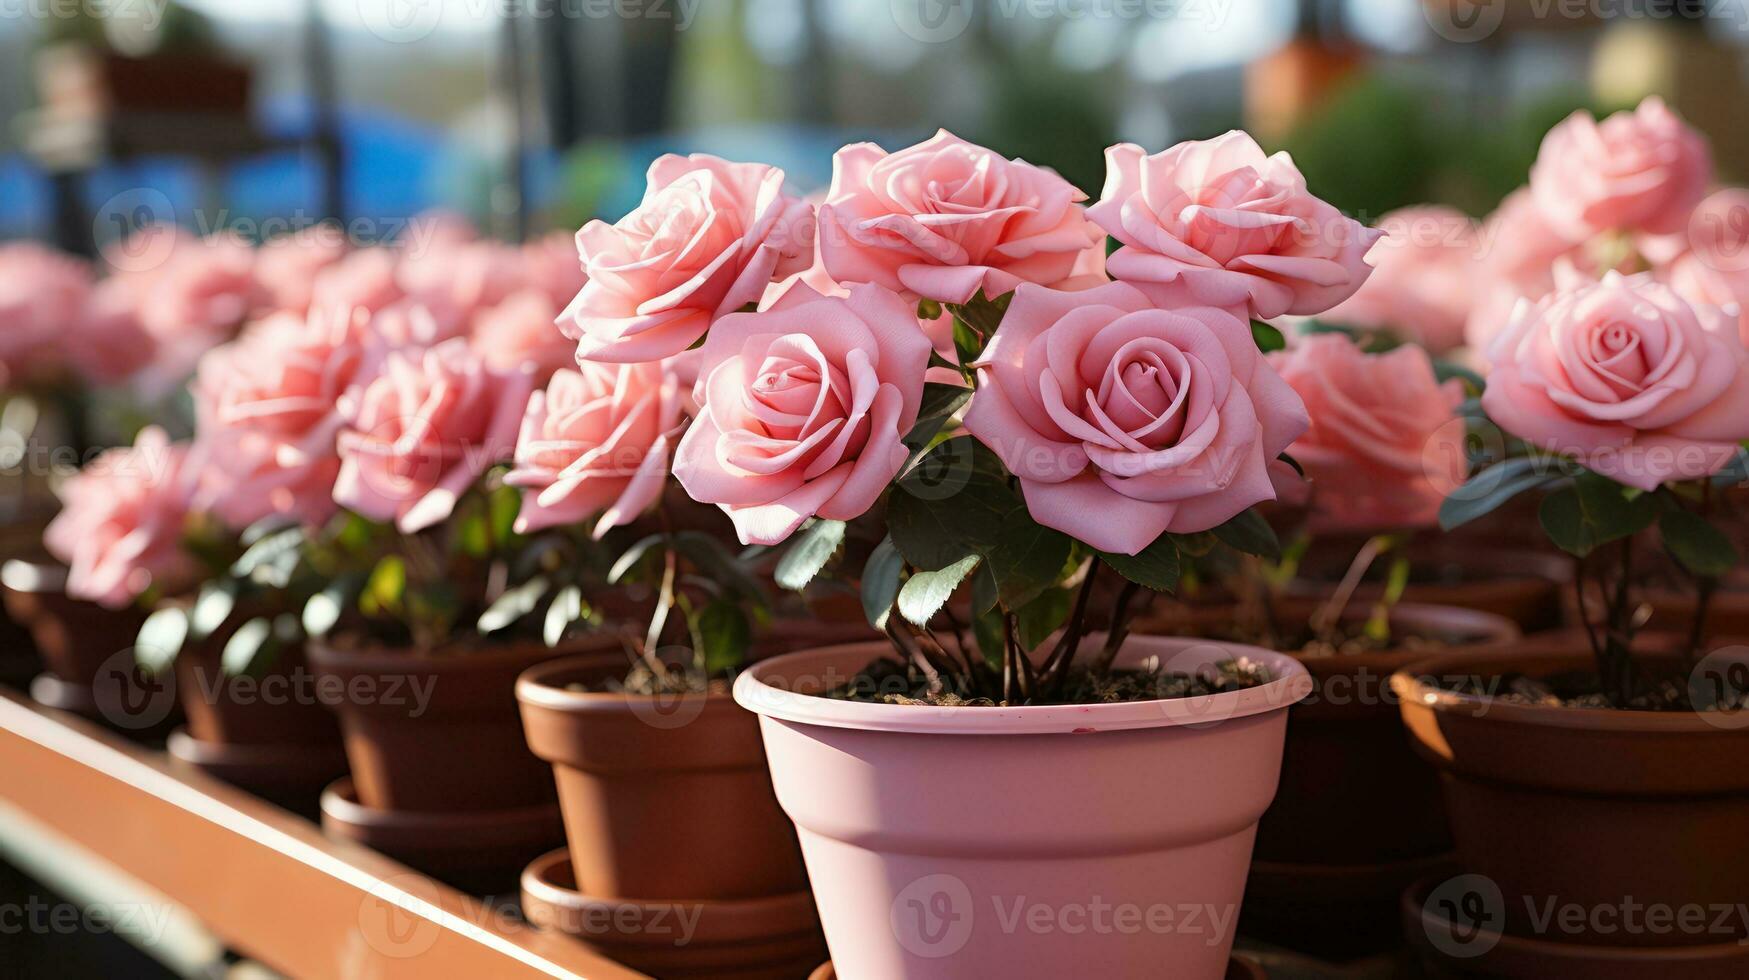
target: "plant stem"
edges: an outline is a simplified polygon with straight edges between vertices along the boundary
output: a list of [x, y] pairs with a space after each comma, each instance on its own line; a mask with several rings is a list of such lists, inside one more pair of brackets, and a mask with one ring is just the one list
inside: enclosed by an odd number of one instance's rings
[[1023, 688], [1024, 684], [1020, 663], [1024, 656], [1018, 640], [1017, 619], [1013, 613], [1003, 610], [1002, 615], [1004, 634], [1002, 682], [1002, 699], [1006, 704], [1015, 705], [1021, 704], [1025, 696]]
[[1116, 600], [1105, 643], [1089, 669], [1090, 673], [1102, 677], [1109, 673], [1112, 665], [1127, 636], [1131, 622], [1130, 608], [1141, 587], [1138, 583], [1127, 579]]
[[1309, 624], [1315, 636], [1322, 641], [1335, 645], [1335, 634], [1345, 610], [1369, 568], [1387, 548], [1388, 538], [1382, 535], [1369, 538], [1357, 553], [1349, 568], [1329, 599], [1316, 610]]
[[1096, 557], [1090, 562], [1075, 601], [1070, 618], [1057, 645], [1040, 669], [1043, 684], [1052, 694], [1059, 693], [1069, 673], [1069, 669], [1085, 632], [1086, 611], [1093, 593], [1100, 562]]
[[1619, 575], [1613, 595], [1608, 597], [1607, 621], [1599, 666], [1601, 685], [1610, 702], [1618, 708], [1627, 706], [1632, 697], [1634, 684], [1634, 667], [1631, 655], [1633, 630], [1629, 602], [1633, 568], [1632, 536], [1621, 538]]

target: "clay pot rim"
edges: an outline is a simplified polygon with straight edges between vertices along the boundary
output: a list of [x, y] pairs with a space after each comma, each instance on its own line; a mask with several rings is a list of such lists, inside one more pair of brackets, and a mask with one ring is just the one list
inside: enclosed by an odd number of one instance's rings
[[359, 802], [352, 779], [349, 775], [336, 778], [321, 793], [320, 807], [323, 818], [373, 835], [382, 833], [395, 834], [429, 835], [451, 841], [460, 847], [471, 846], [469, 835], [485, 830], [498, 831], [521, 828], [545, 828], [559, 824], [559, 812], [557, 802], [491, 810], [423, 811], [373, 808]]
[[410, 668], [423, 672], [469, 671], [497, 666], [509, 667], [545, 653], [557, 657], [596, 650], [609, 643], [617, 645], [619, 641], [611, 633], [583, 634], [567, 640], [558, 647], [548, 647], [539, 639], [522, 638], [506, 642], [489, 642], [480, 646], [423, 651], [372, 642], [355, 648], [337, 646], [330, 637], [311, 637], [305, 645], [311, 664], [326, 672], [345, 672], [355, 674], [386, 673], [408, 673]]
[[[737, 678], [733, 691], [737, 703], [767, 719], [835, 728], [907, 734], [958, 735], [998, 735], [1079, 734], [1205, 725], [1286, 709], [1310, 694], [1314, 683], [1304, 665], [1291, 656], [1250, 646], [1190, 638], [1132, 635], [1117, 658], [1120, 664], [1149, 656], [1194, 652], [1205, 665], [1239, 655], [1262, 664], [1277, 676], [1269, 683], [1244, 690], [1196, 697], [1088, 705], [1056, 705], [978, 708], [888, 704], [830, 699], [771, 685], [765, 680], [794, 667], [846, 670], [844, 678], [876, 655], [890, 650], [889, 644], [878, 642], [839, 645], [779, 656], [749, 666]], [[1087, 643], [1101, 642], [1103, 634], [1089, 634]]]
[[564, 678], [609, 666], [608, 657], [623, 662], [624, 658], [605, 651], [568, 656], [531, 666], [518, 676], [515, 687], [516, 699], [525, 706], [567, 714], [619, 714], [631, 711], [633, 702], [662, 701], [672, 703], [703, 700], [707, 710], [733, 705], [733, 697], [727, 690], [644, 695], [621, 691], [574, 691], [562, 686]]
[[166, 752], [180, 761], [203, 767], [259, 767], [265, 769], [286, 769], [290, 774], [302, 769], [321, 769], [337, 758], [344, 764], [344, 754], [340, 740], [301, 742], [237, 743], [207, 741], [195, 737], [180, 725], [170, 732], [166, 739]]
[[[569, 847], [560, 847], [531, 861], [521, 873], [521, 888], [525, 898], [569, 913], [602, 908], [611, 916], [621, 909], [642, 909], [651, 906], [696, 905], [708, 909], [708, 915], [699, 922], [699, 938], [717, 944], [746, 939], [765, 939], [795, 933], [809, 933], [819, 925], [812, 893], [806, 889], [777, 895], [735, 899], [668, 899], [606, 898], [587, 895], [552, 880], [552, 871], [570, 866]], [[634, 936], [618, 936], [619, 942], [635, 941]], [[671, 945], [666, 938], [656, 941], [655, 945]]]
[[[1498, 953], [1507, 957], [1533, 956], [1548, 962], [1560, 960], [1582, 962], [1601, 960], [1622, 964], [1642, 963], [1646, 966], [1669, 966], [1683, 963], [1725, 961], [1743, 957], [1749, 963], [1749, 947], [1737, 941], [1671, 946], [1610, 946], [1526, 937], [1493, 930], [1479, 930], [1472, 942], [1492, 939], [1491, 947], [1471, 961], [1481, 965]], [[1449, 920], [1428, 911], [1425, 903], [1429, 893], [1445, 879], [1430, 876], [1416, 882], [1403, 892], [1398, 904], [1407, 934], [1414, 936], [1418, 928], [1422, 936], [1429, 936], [1431, 930], [1449, 928]], [[1431, 940], [1412, 940], [1412, 945], [1424, 945]]]
[[1501, 724], [1543, 728], [1630, 733], [1749, 735], [1749, 730], [1725, 728], [1706, 720], [1700, 712], [1659, 712], [1593, 708], [1554, 707], [1500, 702], [1483, 695], [1454, 692], [1421, 681], [1423, 677], [1463, 675], [1517, 670], [1528, 673], [1523, 664], [1572, 664], [1584, 666], [1594, 663], [1590, 651], [1554, 646], [1454, 652], [1413, 661], [1395, 672], [1390, 679], [1391, 688], [1405, 705], [1417, 705], [1437, 713], [1446, 712]]

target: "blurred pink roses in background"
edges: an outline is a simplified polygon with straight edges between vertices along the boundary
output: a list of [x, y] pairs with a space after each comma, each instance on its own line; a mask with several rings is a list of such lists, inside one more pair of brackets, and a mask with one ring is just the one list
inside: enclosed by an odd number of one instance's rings
[[1465, 475], [1464, 430], [1455, 413], [1464, 396], [1459, 380], [1438, 381], [1426, 351], [1407, 344], [1379, 354], [1367, 354], [1347, 336], [1332, 333], [1300, 337], [1290, 349], [1269, 355], [1269, 361], [1303, 400], [1311, 425], [1287, 451], [1302, 466], [1311, 482], [1311, 525], [1314, 531], [1375, 531], [1432, 526], [1445, 496], [1462, 483]]
[[334, 487], [340, 464], [336, 439], [342, 423], [341, 402], [364, 379], [367, 355], [357, 317], [317, 311], [306, 318], [290, 313], [279, 314], [250, 326], [241, 337], [206, 354], [191, 386], [196, 406], [196, 433], [207, 458], [200, 502], [233, 528], [243, 528], [269, 515], [283, 515], [314, 526], [335, 512]]
[[1284, 314], [1317, 315], [1344, 301], [1361, 287], [1371, 269], [1363, 259], [1383, 232], [1363, 226], [1308, 192], [1303, 177], [1285, 152], [1267, 156], [1248, 134], [1235, 130], [1212, 140], [1184, 142], [1153, 156], [1133, 144], [1119, 144], [1106, 150], [1107, 178], [1100, 200], [1089, 208], [1089, 216], [1124, 246], [1106, 260], [1110, 274], [1150, 292], [1160, 305], [1205, 305], [1232, 309], [1237, 316], [1271, 319]]
[[1589, 469], [1632, 487], [1650, 491], [1665, 481], [1698, 478], [1718, 471], [1730, 461], [1749, 432], [1749, 357], [1733, 323], [1716, 307], [1692, 304], [1647, 274], [1624, 276], [1611, 272], [1598, 282], [1575, 278], [1539, 302], [1522, 306], [1489, 352], [1491, 371], [1482, 407], [1504, 430], [1547, 452], [1573, 456]]
[[535, 368], [537, 380], [543, 382], [556, 371], [575, 363], [575, 344], [553, 323], [559, 309], [546, 294], [537, 289], [526, 288], [513, 294], [494, 307], [481, 311], [476, 315], [470, 336], [471, 342], [490, 366], [504, 371], [527, 364]]
[[373, 520], [394, 521], [405, 534], [420, 531], [446, 519], [463, 493], [493, 464], [510, 457], [514, 449], [518, 426], [534, 382], [530, 370], [505, 371], [489, 368], [464, 339], [456, 338], [425, 349], [391, 350], [380, 372], [364, 388], [341, 402], [347, 420], [337, 439], [341, 464], [333, 491], [335, 501]]
[[1714, 171], [1707, 141], [1656, 97], [1647, 97], [1634, 110], [1619, 112], [1600, 122], [1581, 109], [1546, 134], [1530, 174], [1530, 188], [1540, 209], [1557, 231], [1575, 240], [1610, 231], [1664, 233], [1680, 230], [1693, 207], [1706, 195]]
[[784, 171], [761, 164], [736, 163], [702, 154], [683, 157], [671, 154], [659, 158], [649, 168], [647, 190], [640, 205], [613, 225], [596, 219], [584, 226], [575, 239], [588, 280], [562, 315], [561, 326], [577, 343], [578, 358], [614, 362], [648, 361], [678, 354], [693, 344], [717, 319], [758, 301], [771, 281], [805, 269], [811, 257], [813, 233], [812, 212], [802, 200], [783, 191]]
[[70, 597], [120, 609], [154, 586], [170, 592], [197, 574], [196, 564], [181, 544], [196, 479], [200, 469], [186, 445], [172, 443], [162, 429], [150, 426], [142, 430], [133, 446], [105, 451], [60, 487], [63, 508], [44, 533], [44, 543], [51, 554], [70, 568], [66, 591]]
[[0, 244], [0, 383], [20, 386], [51, 372], [77, 347], [70, 336], [80, 325], [93, 280], [89, 267], [71, 257], [33, 243]]
[[872, 143], [851, 144], [835, 153], [831, 186], [819, 210], [821, 258], [826, 271], [839, 283], [873, 283], [904, 294], [955, 304], [966, 303], [981, 290], [990, 299], [1007, 293], [1023, 282], [1053, 285], [1076, 275], [1099, 271], [1104, 238], [1080, 204], [1086, 195], [1053, 172], [967, 142], [943, 130], [929, 140], [890, 154]]
[[1710, 195], [1692, 214], [1680, 242], [1684, 248], [1661, 271], [1660, 277], [1691, 301], [1735, 309], [1740, 337], [1749, 345], [1749, 188], [1727, 188]]
[[1248, 323], [1216, 307], [1157, 308], [1144, 293], [1125, 282], [1077, 292], [1021, 287], [977, 366], [980, 385], [964, 418], [967, 430], [997, 454], [1018, 479], [1033, 519], [1105, 551], [1135, 555], [1165, 532], [1194, 533], [1220, 525], [1254, 504], [1275, 498], [1267, 466], [1307, 428], [1306, 412], [1299, 398], [1258, 352]]
[[713, 327], [699, 355], [696, 400], [703, 406], [677, 447], [673, 473], [693, 499], [719, 505], [732, 519], [743, 544], [773, 544], [783, 541], [811, 516], [848, 521], [867, 512], [897, 474], [908, 453], [901, 440], [917, 419], [930, 347], [912, 307], [891, 290], [866, 284], [853, 287], [848, 298], [824, 297], [799, 282], [769, 311], [728, 316]]
[[516, 448], [514, 466], [505, 483], [525, 490], [516, 528], [524, 533], [556, 525], [581, 523], [599, 514], [592, 533], [598, 538], [612, 528], [632, 521], [657, 501], [668, 478], [671, 443], [681, 424], [681, 394], [678, 380], [660, 361], [633, 365], [606, 365], [585, 361], [578, 369], [558, 370], [544, 390], [534, 392], [528, 402]]
[[1320, 317], [1328, 322], [1370, 329], [1389, 329], [1437, 354], [1462, 345], [1465, 325], [1475, 299], [1482, 242], [1475, 221], [1453, 208], [1429, 205], [1399, 209], [1380, 217], [1376, 227], [1385, 233], [1366, 256], [1375, 269], [1353, 296]]

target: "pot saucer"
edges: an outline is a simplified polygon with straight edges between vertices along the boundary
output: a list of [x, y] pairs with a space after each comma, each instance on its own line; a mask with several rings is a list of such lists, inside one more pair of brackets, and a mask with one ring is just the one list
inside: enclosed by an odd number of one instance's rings
[[720, 901], [611, 899], [585, 895], [578, 891], [567, 848], [545, 854], [528, 865], [522, 876], [523, 913], [535, 926], [567, 934], [589, 948], [636, 970], [665, 978], [712, 978], [716, 980], [792, 980], [805, 975], [826, 956], [811, 893], [802, 891], [761, 898]]
[[214, 742], [195, 738], [184, 728], [176, 728], [168, 737], [165, 750], [175, 760], [296, 812], [311, 815], [318, 814], [318, 800], [324, 788], [347, 771], [346, 757], [340, 742], [245, 744]]
[[329, 836], [362, 844], [466, 892], [481, 895], [511, 894], [515, 889], [519, 870], [534, 856], [564, 839], [558, 805], [552, 804], [496, 810], [424, 812], [371, 808], [359, 803], [350, 777], [343, 777], [330, 784], [320, 798], [321, 826]]

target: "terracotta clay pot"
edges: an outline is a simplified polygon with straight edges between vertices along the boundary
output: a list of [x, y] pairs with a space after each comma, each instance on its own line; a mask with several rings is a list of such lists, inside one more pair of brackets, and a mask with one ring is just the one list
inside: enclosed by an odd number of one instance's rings
[[[1349, 958], [1394, 947], [1400, 941], [1394, 911], [1403, 888], [1421, 876], [1450, 866], [1451, 840], [1436, 771], [1417, 756], [1402, 726], [1390, 678], [1397, 670], [1427, 655], [1426, 650], [1400, 649], [1372, 653], [1299, 658], [1313, 678], [1312, 694], [1291, 709], [1279, 791], [1259, 824], [1243, 919], [1246, 933], [1287, 947], [1334, 958]], [[1443, 636], [1459, 650], [1510, 642], [1519, 636], [1515, 624], [1501, 616], [1479, 611], [1400, 603], [1390, 612], [1393, 635]], [[1196, 634], [1230, 627], [1234, 614], [1230, 609], [1163, 613], [1146, 624], [1147, 629]], [[1276, 613], [1282, 623], [1304, 623], [1318, 607], [1314, 599], [1290, 598], [1277, 604]], [[1353, 623], [1371, 612], [1364, 606], [1351, 606], [1345, 618]], [[1357, 819], [1357, 814], [1377, 814], [1378, 819]]]
[[374, 809], [419, 812], [442, 812], [523, 808], [554, 801], [553, 780], [547, 765], [530, 752], [523, 737], [515, 694], [515, 677], [533, 665], [571, 654], [619, 647], [618, 639], [604, 635], [585, 637], [553, 649], [535, 641], [433, 654], [385, 648], [339, 649], [329, 643], [312, 641], [306, 649], [325, 703], [338, 713], [354, 785], [361, 804]]
[[606, 899], [580, 893], [565, 849], [536, 858], [522, 874], [522, 909], [529, 920], [537, 926], [566, 934], [593, 950], [633, 969], [669, 980], [708, 978], [712, 980], [797, 980], [807, 975], [826, 953], [811, 895], [805, 890], [757, 898], [716, 901], [685, 900], [677, 901]]
[[[1228, 968], [1223, 980], [1267, 980], [1269, 974], [1259, 963], [1246, 957], [1235, 955], [1229, 961]], [[837, 974], [832, 963], [828, 961], [817, 968], [809, 975], [808, 980], [837, 980]]]
[[1496, 978], [1500, 980], [1541, 980], [1570, 977], [1588, 980], [1644, 980], [1664, 977], [1686, 980], [1738, 980], [1749, 975], [1749, 946], [1732, 939], [1679, 947], [1633, 947], [1565, 942], [1507, 934], [1474, 921], [1463, 911], [1466, 905], [1486, 918], [1493, 896], [1466, 879], [1436, 877], [1421, 881], [1405, 891], [1399, 906], [1403, 929], [1427, 980], [1466, 980], [1470, 978]]
[[313, 813], [322, 789], [347, 771], [345, 756], [336, 717], [322, 705], [302, 646], [281, 651], [264, 673], [243, 677], [226, 676], [220, 664], [224, 646], [247, 618], [239, 614], [209, 636], [185, 646], [174, 662], [178, 701], [186, 717], [186, 726], [173, 733], [166, 747], [173, 758], [294, 810]]
[[[728, 691], [656, 698], [579, 689], [620, 678], [627, 667], [624, 653], [599, 653], [542, 664], [523, 673], [516, 688], [529, 748], [553, 765], [575, 875], [586, 893], [598, 897], [655, 899], [670, 896], [719, 899], [748, 898], [804, 891], [806, 882], [793, 828], [778, 806], [772, 790], [756, 717], [736, 704]], [[755, 641], [754, 658], [873, 635], [865, 624], [777, 623]], [[700, 820], [700, 814], [733, 814], [733, 819]]]
[[[1252, 658], [1277, 678], [1258, 687], [1204, 697], [1091, 705], [964, 708], [856, 702], [815, 696], [842, 683], [890, 648], [885, 644], [860, 644], [792, 654], [752, 665], [735, 682], [736, 700], [758, 714], [778, 800], [795, 823], [837, 972], [848, 980], [1160, 976], [1163, 963], [1183, 980], [1218, 980], [1225, 972], [1255, 826], [1276, 788], [1288, 706], [1308, 692], [1311, 680], [1295, 660], [1274, 652], [1206, 641], [1136, 636], [1123, 646], [1119, 666], [1157, 656], [1168, 670], [1190, 672], [1239, 655]], [[1170, 928], [1128, 930], [1033, 927], [1036, 908], [1055, 924], [1064, 914], [1095, 913], [1148, 915], [1196, 909], [1198, 927], [1179, 917]]]
[[1446, 690], [1432, 679], [1569, 676], [1591, 670], [1591, 654], [1582, 648], [1555, 649], [1546, 643], [1516, 650], [1454, 654], [1415, 662], [1391, 679], [1401, 698], [1401, 715], [1421, 754], [1439, 768], [1462, 867], [1500, 891], [1506, 934], [1549, 942], [1604, 946], [1696, 946], [1749, 937], [1740, 912], [1725, 920], [1727, 935], [1714, 935], [1710, 916], [1699, 936], [1692, 930], [1627, 929], [1586, 918], [1575, 925], [1551, 928], [1541, 912], [1550, 904], [1590, 911], [1628, 906], [1736, 908], [1749, 890], [1749, 718], [1741, 712], [1653, 712], [1560, 708], [1507, 703]]
[[140, 738], [160, 738], [177, 722], [173, 682], [144, 674], [134, 663], [134, 645], [145, 613], [133, 607], [114, 611], [64, 595], [65, 570], [59, 567], [13, 561], [6, 564], [4, 600], [9, 617], [28, 629], [46, 672], [36, 677], [29, 686], [33, 699], [46, 706], [75, 713]]
[[329, 836], [354, 842], [373, 849], [463, 891], [481, 895], [506, 895], [515, 891], [521, 870], [530, 860], [562, 839], [562, 824], [556, 804], [549, 803], [496, 809], [447, 812], [417, 812], [377, 809], [360, 804], [351, 779], [341, 777], [322, 794], [320, 804], [322, 829]]

